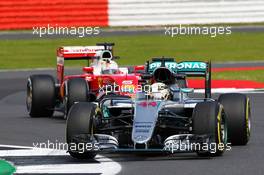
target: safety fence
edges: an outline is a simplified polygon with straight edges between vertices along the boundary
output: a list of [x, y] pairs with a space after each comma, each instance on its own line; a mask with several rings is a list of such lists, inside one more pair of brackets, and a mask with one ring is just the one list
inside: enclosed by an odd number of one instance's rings
[[33, 26], [39, 27], [42, 26], [47, 26], [47, 24], [53, 25], [64, 26], [108, 26], [108, 0], [0, 0], [0, 30], [13, 29], [32, 29]]
[[191, 24], [221, 23], [236, 23], [259, 22], [264, 22], [264, 0], [195, 0], [128, 0], [110, 0], [108, 10], [109, 8], [109, 26], [133, 26], [158, 25]]

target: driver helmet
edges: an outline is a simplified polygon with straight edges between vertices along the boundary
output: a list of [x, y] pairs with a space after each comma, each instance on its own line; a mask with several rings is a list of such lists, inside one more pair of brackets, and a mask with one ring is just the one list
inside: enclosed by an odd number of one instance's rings
[[99, 57], [99, 59], [93, 59], [93, 62], [91, 64], [92, 67], [94, 67], [94, 73], [95, 75], [108, 74], [114, 74], [118, 72], [118, 66], [116, 62], [112, 60], [112, 53], [110, 51], [104, 50], [102, 51], [98, 51], [96, 54], [97, 57]]
[[102, 58], [101, 62], [100, 60], [101, 68], [101, 72], [104, 74], [113, 74], [117, 72], [118, 72], [118, 66], [116, 62], [111, 60], [112, 59], [106, 58]]
[[154, 98], [155, 99], [168, 100], [170, 96], [170, 92], [168, 86], [163, 83], [157, 82], [159, 83], [155, 83], [151, 85], [151, 92], [150, 96]]

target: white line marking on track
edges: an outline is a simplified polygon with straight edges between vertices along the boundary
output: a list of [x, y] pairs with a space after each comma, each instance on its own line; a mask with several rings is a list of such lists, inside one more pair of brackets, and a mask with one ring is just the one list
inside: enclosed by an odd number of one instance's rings
[[[56, 164], [34, 165], [22, 165], [16, 166], [17, 171], [16, 172], [17, 174], [24, 173], [39, 173], [52, 174], [61, 173], [65, 174], [88, 173], [99, 173], [105, 175], [110, 175], [119, 173], [122, 169], [119, 163], [115, 162], [111, 159], [101, 155], [97, 155], [95, 159], [99, 163], [95, 162], [78, 162], [78, 160], [72, 162], [68, 162], [65, 164]], [[6, 145], [0, 145], [0, 147], [24, 149], [25, 150], [0, 150], [0, 157], [10, 157], [14, 156], [27, 158], [34, 159], [34, 156], [71, 156], [64, 150], [58, 150], [38, 148], [24, 146]]]
[[58, 173], [71, 173], [69, 174], [76, 173], [94, 173], [92, 174], [98, 173], [102, 174], [107, 175], [117, 174], [121, 169], [111, 162], [107, 162], [111, 159], [107, 160], [107, 158], [104, 163], [94, 164], [95, 163], [87, 164], [55, 164], [43, 165], [23, 166], [18, 166], [17, 169], [16, 173], [18, 174], [21, 173], [51, 173], [51, 174]]
[[0, 144], [0, 147], [15, 148], [22, 149], [31, 149], [35, 147], [26, 146], [22, 146], [12, 145], [8, 145]]

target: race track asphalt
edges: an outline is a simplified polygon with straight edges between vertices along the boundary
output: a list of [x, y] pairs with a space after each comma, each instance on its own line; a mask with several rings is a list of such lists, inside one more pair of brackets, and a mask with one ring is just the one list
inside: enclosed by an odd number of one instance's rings
[[[228, 151], [221, 157], [209, 158], [200, 158], [193, 154], [178, 154], [171, 156], [138, 156], [129, 154], [105, 155], [108, 159], [109, 163], [116, 162], [121, 165], [121, 169], [118, 174], [145, 174], [158, 175], [162, 174], [197, 175], [246, 175], [250, 174], [259, 175], [264, 175], [264, 151], [263, 147], [264, 143], [264, 120], [263, 113], [264, 99], [264, 94], [257, 94], [251, 93], [247, 95], [251, 98], [252, 112], [252, 134], [250, 142], [247, 146], [240, 146], [232, 147], [232, 151]], [[52, 142], [65, 142], [65, 120], [63, 120], [61, 114], [56, 114], [56, 116], [51, 118], [30, 118], [26, 112], [25, 99], [26, 94], [25, 91], [27, 76], [33, 73], [46, 73], [51, 71], [18, 71], [14, 72], [0, 72], [0, 144], [5, 145], [34, 146], [32, 144], [38, 142], [47, 142], [48, 140]], [[10, 149], [11, 153], [13, 148], [0, 146], [0, 157], [12, 162], [17, 166], [39, 165], [52, 164], [61, 164], [68, 165], [74, 163], [81, 166], [84, 162], [73, 159], [69, 156], [65, 155], [61, 156], [34, 156], [30, 157], [12, 156], [1, 156], [1, 150]], [[85, 162], [88, 166], [98, 164], [105, 165], [100, 161]], [[98, 169], [98, 173], [88, 173], [91, 174], [99, 174], [103, 173], [103, 169], [107, 168], [108, 164]], [[63, 174], [67, 173], [65, 169], [65, 172], [56, 174]], [[112, 170], [107, 173], [111, 175]], [[86, 174], [86, 171], [81, 174]]]

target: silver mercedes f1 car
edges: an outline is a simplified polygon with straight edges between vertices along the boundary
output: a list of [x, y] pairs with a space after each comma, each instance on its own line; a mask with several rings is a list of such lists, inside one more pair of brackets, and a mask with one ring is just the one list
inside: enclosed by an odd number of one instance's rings
[[[94, 158], [97, 153], [109, 152], [162, 153], [196, 152], [200, 156], [219, 156], [223, 154], [225, 150], [230, 150], [232, 145], [246, 145], [249, 140], [250, 134], [250, 102], [248, 97], [242, 94], [221, 94], [217, 100], [211, 97], [211, 62], [190, 61], [177, 63], [172, 58], [156, 58], [151, 61], [146, 63], [145, 70], [141, 75], [141, 87], [133, 88], [137, 97], [134, 98], [112, 94], [106, 94], [103, 98], [99, 99], [95, 102], [78, 102], [73, 105], [68, 114], [66, 133], [66, 138], [68, 146], [68, 151], [72, 157], [89, 159]], [[193, 97], [193, 89], [187, 87], [186, 77], [203, 77], [205, 81], [205, 92], [203, 98], [197, 98]]]

